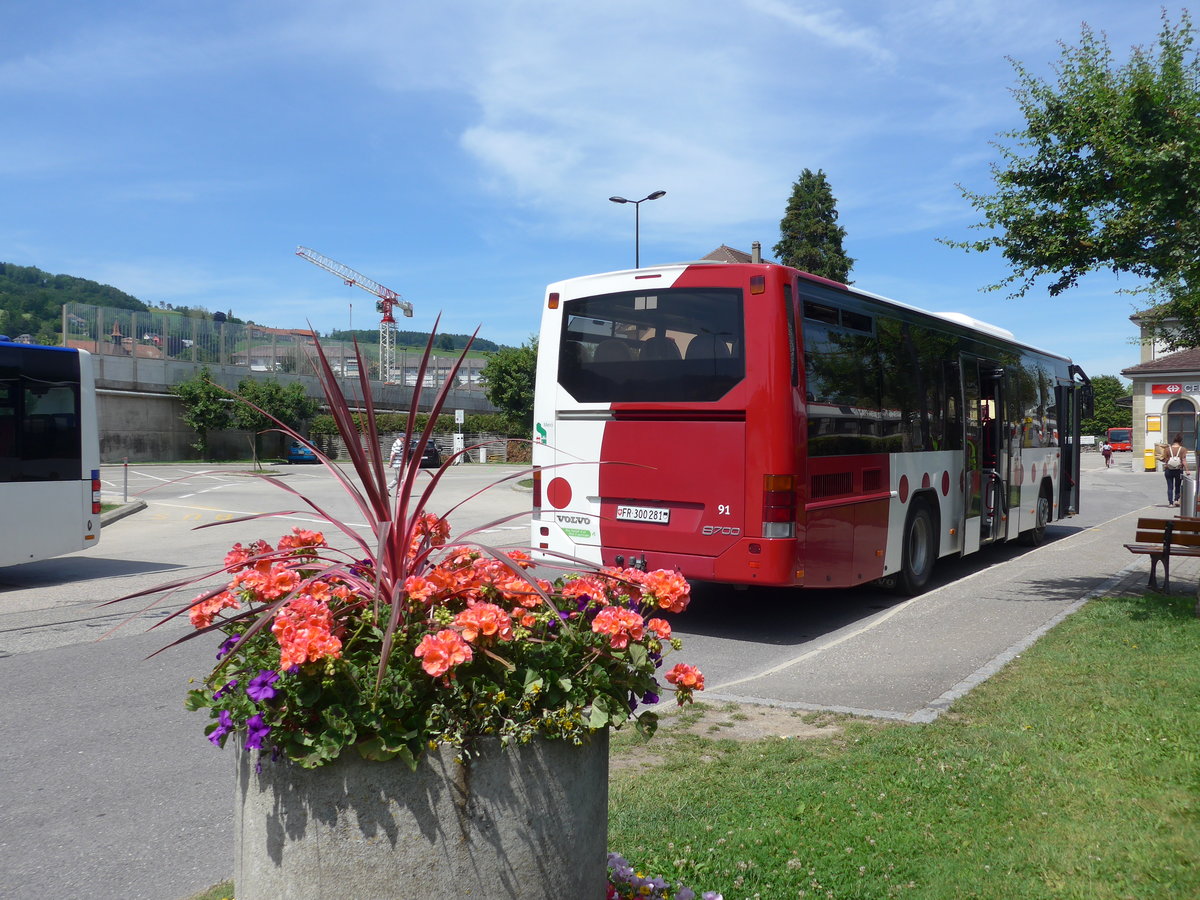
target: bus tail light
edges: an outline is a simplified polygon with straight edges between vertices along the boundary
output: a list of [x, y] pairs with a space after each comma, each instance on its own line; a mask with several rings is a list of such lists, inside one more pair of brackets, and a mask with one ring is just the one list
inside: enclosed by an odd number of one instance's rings
[[532, 507], [535, 514], [540, 512], [542, 504], [542, 470], [540, 466], [532, 468]]
[[552, 292], [548, 294], [548, 300], [547, 305], [549, 309], [554, 310], [558, 309], [560, 304], [560, 294], [557, 292]]
[[93, 515], [97, 515], [101, 513], [101, 485], [100, 474], [98, 470], [92, 470], [92, 477], [91, 481], [92, 495], [91, 511]]
[[767, 538], [795, 538], [796, 503], [794, 475], [764, 475], [763, 482], [762, 525], [762, 537]]

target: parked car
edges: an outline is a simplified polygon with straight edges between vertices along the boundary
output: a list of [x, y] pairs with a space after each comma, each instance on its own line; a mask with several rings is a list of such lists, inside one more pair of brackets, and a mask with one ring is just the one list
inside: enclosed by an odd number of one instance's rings
[[312, 449], [298, 442], [294, 441], [290, 444], [287, 454], [287, 462], [291, 464], [317, 463], [318, 459]]
[[[431, 439], [426, 445], [419, 465], [423, 468], [437, 468], [441, 466], [443, 461], [439, 451]], [[415, 454], [417, 450], [418, 441], [414, 439], [409, 441], [409, 454]]]

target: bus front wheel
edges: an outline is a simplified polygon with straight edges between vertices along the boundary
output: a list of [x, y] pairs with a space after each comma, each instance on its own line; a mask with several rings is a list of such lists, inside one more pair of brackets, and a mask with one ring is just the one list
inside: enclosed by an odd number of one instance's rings
[[928, 584], [936, 557], [937, 547], [934, 518], [927, 504], [918, 502], [909, 510], [904, 531], [902, 561], [897, 587], [901, 593], [912, 596], [921, 593]]

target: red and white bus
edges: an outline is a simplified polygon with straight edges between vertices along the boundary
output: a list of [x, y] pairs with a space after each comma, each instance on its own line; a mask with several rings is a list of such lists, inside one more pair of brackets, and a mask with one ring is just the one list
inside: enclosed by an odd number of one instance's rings
[[1039, 544], [1048, 523], [1078, 511], [1079, 420], [1092, 395], [1086, 376], [1069, 359], [1019, 343], [1006, 331], [955, 313], [934, 314], [782, 266], [701, 262], [632, 270], [564, 280], [547, 288], [540, 335], [535, 399], [533, 547], [545, 557], [571, 557], [597, 564], [678, 570], [690, 579], [739, 584], [841, 587], [881, 580], [912, 594], [925, 588], [936, 558], [969, 554], [988, 544], [1019, 538]]
[[1107, 429], [1106, 436], [1106, 440], [1114, 451], [1132, 451], [1132, 446], [1131, 440], [1132, 430], [1130, 427], [1115, 427]]

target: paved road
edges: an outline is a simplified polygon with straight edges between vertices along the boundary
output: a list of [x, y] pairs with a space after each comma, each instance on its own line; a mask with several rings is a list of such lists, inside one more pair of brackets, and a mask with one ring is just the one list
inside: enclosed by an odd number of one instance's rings
[[[149, 508], [105, 530], [100, 546], [88, 553], [0, 570], [0, 768], [5, 774], [4, 802], [0, 806], [0, 863], [6, 897], [176, 900], [227, 877], [232, 870], [230, 757], [203, 741], [201, 717], [181, 709], [188, 676], [199, 676], [211, 665], [212, 648], [196, 642], [145, 660], [181, 629], [144, 634], [156, 611], [101, 643], [93, 639], [117, 622], [111, 609], [95, 610], [96, 603], [182, 575], [199, 574], [234, 541], [283, 532], [293, 523], [311, 527], [311, 512], [290, 513], [282, 522], [256, 522], [192, 531], [193, 525], [232, 520], [245, 514], [298, 508], [291, 497], [224, 467], [209, 471], [172, 467], [131, 467], [130, 492], [146, 499]], [[902, 720], [927, 720], [1128, 564], [1120, 544], [1132, 532], [1132, 516], [1163, 501], [1162, 476], [1135, 472], [1127, 458], [1109, 471], [1091, 454], [1083, 476], [1083, 515], [1051, 527], [1048, 544], [1031, 552], [1005, 546], [938, 566], [934, 590], [908, 601], [874, 588], [805, 592], [698, 587], [692, 608], [675, 622], [686, 643], [680, 659], [698, 663], [707, 675], [709, 696], [798, 707], [855, 710]], [[528, 495], [505, 488], [454, 513], [456, 531], [483, 525], [498, 545], [527, 542], [526, 523], [497, 521], [528, 506]], [[315, 470], [289, 469], [284, 479], [353, 523], [356, 510], [339, 499], [331, 479]], [[453, 472], [432, 506], [440, 510], [479, 491], [501, 469], [465, 466]], [[106, 491], [123, 491], [122, 469], [105, 468]]]

